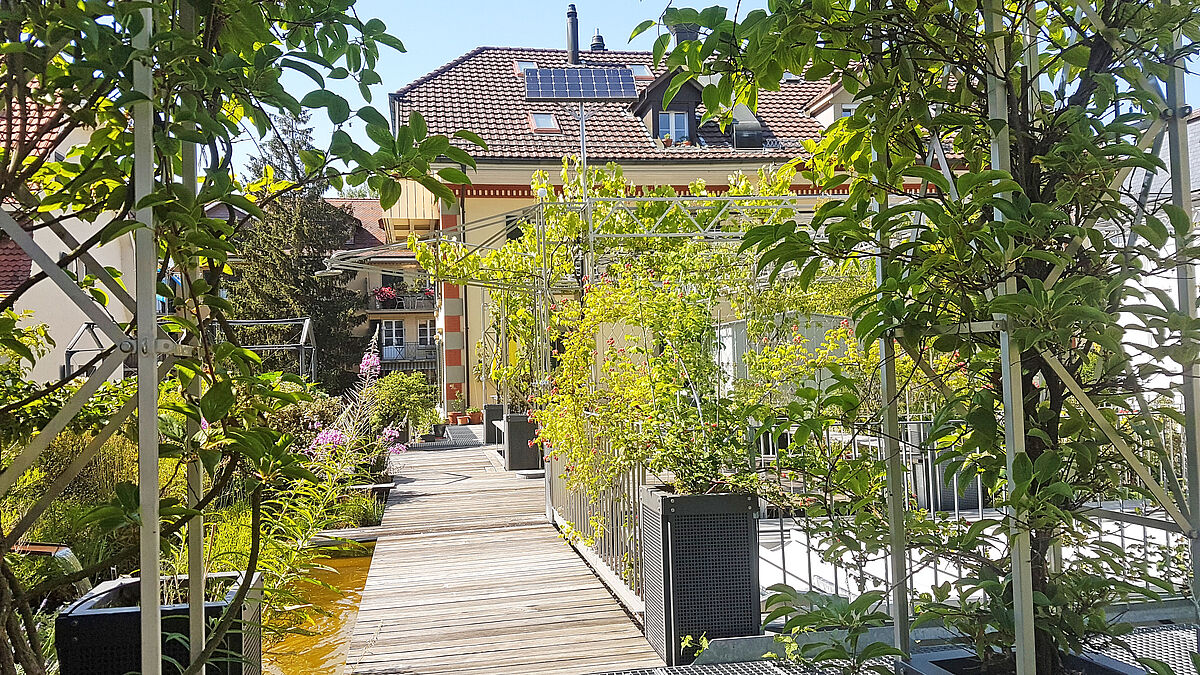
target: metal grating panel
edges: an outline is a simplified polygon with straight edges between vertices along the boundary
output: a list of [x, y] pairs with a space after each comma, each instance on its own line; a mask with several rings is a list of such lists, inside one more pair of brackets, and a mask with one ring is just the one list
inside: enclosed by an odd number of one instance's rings
[[703, 634], [709, 639], [755, 635], [760, 632], [758, 604], [745, 602], [747, 598], [757, 598], [759, 594], [757, 568], [758, 550], [753, 519], [746, 513], [676, 515], [670, 519], [672, 598], [678, 620], [674, 633], [680, 638], [690, 635], [698, 638]]
[[[1155, 658], [1166, 663], [1176, 675], [1198, 675], [1189, 655], [1200, 650], [1200, 625], [1165, 625], [1140, 628], [1123, 638], [1137, 655]], [[777, 663], [772, 661], [759, 661], [743, 663], [681, 666], [611, 671], [592, 675], [822, 675], [826, 672], [833, 673], [833, 669], [816, 669]], [[1131, 665], [1137, 665], [1135, 658], [1119, 647], [1114, 646], [1104, 651], [1105, 655]], [[938, 650], [946, 647], [932, 647], [916, 651]]]
[[[1191, 659], [1191, 654], [1200, 651], [1200, 625], [1166, 625], [1141, 628], [1123, 637], [1137, 655], [1150, 657], [1165, 662], [1176, 675], [1197, 675], [1197, 671]], [[1133, 657], [1120, 648], [1113, 646], [1103, 652], [1107, 656], [1131, 665], [1138, 665]]]
[[669, 645], [674, 642], [667, 633], [665, 618], [667, 613], [664, 580], [666, 563], [663, 559], [662, 531], [663, 527], [662, 514], [642, 503], [641, 509], [643, 578], [644, 624], [646, 640], [666, 662]]

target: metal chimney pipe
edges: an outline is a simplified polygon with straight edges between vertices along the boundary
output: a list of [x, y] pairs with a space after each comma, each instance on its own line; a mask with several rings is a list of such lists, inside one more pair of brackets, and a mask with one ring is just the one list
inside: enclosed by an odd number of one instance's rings
[[576, 8], [574, 4], [569, 4], [567, 12], [567, 40], [568, 60], [570, 65], [576, 65], [580, 64], [579, 53], [578, 21]]

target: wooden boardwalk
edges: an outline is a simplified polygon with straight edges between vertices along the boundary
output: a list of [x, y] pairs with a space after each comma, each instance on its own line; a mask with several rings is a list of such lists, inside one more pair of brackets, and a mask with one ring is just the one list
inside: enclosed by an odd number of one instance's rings
[[637, 628], [598, 579], [546, 521], [543, 481], [520, 478], [499, 470], [482, 448], [410, 451], [400, 461], [401, 483], [392, 491], [379, 534], [349, 650], [346, 673], [421, 675], [431, 673], [580, 675], [609, 670], [662, 665]]

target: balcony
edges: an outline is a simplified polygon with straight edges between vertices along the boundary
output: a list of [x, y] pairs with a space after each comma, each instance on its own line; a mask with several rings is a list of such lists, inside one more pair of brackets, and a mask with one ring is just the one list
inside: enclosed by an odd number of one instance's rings
[[391, 363], [398, 364], [402, 363], [435, 362], [437, 354], [437, 347], [433, 345], [405, 344], [407, 345], [384, 345], [381, 349], [381, 361], [384, 365]]
[[368, 309], [372, 311], [433, 312], [435, 308], [435, 298], [421, 293], [402, 293], [391, 299], [381, 300], [368, 294]]

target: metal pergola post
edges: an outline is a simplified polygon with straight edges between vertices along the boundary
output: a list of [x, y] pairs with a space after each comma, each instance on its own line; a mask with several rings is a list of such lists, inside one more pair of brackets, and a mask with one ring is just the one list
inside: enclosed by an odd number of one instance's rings
[[[136, 218], [141, 226], [134, 232], [135, 256], [136, 337], [137, 368], [139, 499], [141, 521], [140, 534], [140, 571], [141, 666], [143, 675], [160, 675], [162, 666], [160, 581], [159, 562], [160, 533], [158, 483], [158, 398], [156, 290], [157, 250], [152, 207], [143, 207], [136, 210]], [[133, 104], [134, 165], [133, 174], [134, 202], [139, 203], [153, 192], [155, 157], [153, 138], [153, 86], [150, 55], [143, 55], [133, 66], [133, 88], [146, 96]], [[133, 40], [134, 49], [148, 50], [154, 25], [153, 8], [145, 7], [140, 10], [143, 25]]]
[[[1166, 109], [1161, 112], [1166, 121], [1171, 186], [1171, 203], [1190, 219], [1194, 218], [1190, 174], [1187, 117], [1192, 110], [1185, 103], [1184, 64], [1174, 63], [1166, 83]], [[1193, 524], [1200, 515], [1200, 361], [1183, 364], [1181, 391], [1184, 417], [1184, 451], [1186, 467], [1187, 501], [1186, 513]], [[1197, 299], [1196, 266], [1191, 260], [1179, 262], [1177, 270], [1178, 309], [1190, 321], [1197, 317]], [[1190, 539], [1192, 599], [1196, 599], [1200, 577], [1200, 533], [1193, 530], [1186, 533]], [[1186, 232], [1176, 237], [1176, 247], [1182, 246]], [[1183, 48], [1182, 37], [1177, 35], [1175, 45], [1178, 50]]]
[[[204, 649], [206, 638], [205, 596], [207, 572], [204, 557], [204, 513], [197, 512], [188, 523], [186, 532], [187, 552], [189, 627], [188, 641], [190, 659], [194, 663], [200, 659]], [[180, 178], [186, 192], [194, 199], [198, 193], [197, 148], [195, 143], [184, 141], [181, 145], [181, 167]], [[186, 470], [187, 504], [194, 509], [204, 494], [203, 468], [198, 458], [188, 463]], [[185, 0], [179, 4], [179, 21], [181, 32], [190, 37], [196, 30], [196, 15], [191, 0]], [[186, 421], [186, 431], [189, 439], [194, 438], [200, 429], [198, 422], [189, 417]], [[198, 261], [194, 259], [186, 262], [188, 273], [183, 277], [190, 282], [198, 271]], [[193, 378], [189, 386], [189, 393], [198, 399], [201, 393], [201, 378]], [[187, 290], [180, 283], [184, 306], [180, 311], [186, 315]], [[186, 123], [190, 128], [195, 129], [195, 123]], [[206, 672], [207, 668], [202, 667], [200, 673]]]

